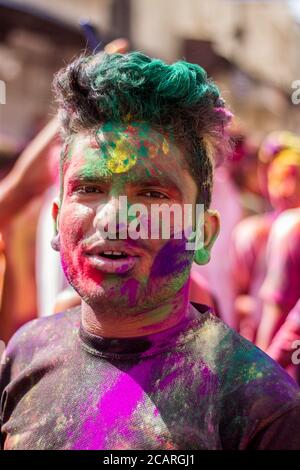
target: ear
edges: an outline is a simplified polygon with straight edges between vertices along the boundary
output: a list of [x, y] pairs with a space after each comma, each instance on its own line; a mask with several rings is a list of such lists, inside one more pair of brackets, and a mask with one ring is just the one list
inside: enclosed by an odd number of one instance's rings
[[204, 215], [204, 239], [203, 246], [195, 251], [194, 260], [197, 264], [202, 265], [207, 264], [210, 260], [211, 250], [216, 240], [220, 230], [220, 217], [218, 212], [214, 210], [207, 210]]
[[60, 250], [59, 229], [59, 220], [60, 202], [58, 198], [55, 198], [52, 205], [52, 215], [54, 227], [54, 234], [51, 243], [52, 248], [56, 251]]
[[220, 230], [220, 216], [217, 210], [207, 210], [204, 215], [204, 248], [210, 252], [219, 234]]

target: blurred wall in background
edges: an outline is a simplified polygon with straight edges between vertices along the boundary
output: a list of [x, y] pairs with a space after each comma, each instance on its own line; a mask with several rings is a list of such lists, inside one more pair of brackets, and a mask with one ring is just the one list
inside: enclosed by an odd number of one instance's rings
[[[17, 3], [26, 7], [38, 8], [42, 12], [57, 19], [58, 24], [53, 26], [53, 31], [42, 35], [43, 23], [50, 24], [42, 16], [36, 20], [32, 19], [32, 26], [39, 25], [35, 28], [30, 29], [29, 20], [20, 14], [16, 19], [16, 23], [5, 35], [5, 39], [0, 42], [0, 79], [6, 82], [6, 105], [0, 109], [0, 135], [22, 142], [28, 140], [45, 121], [56, 112], [52, 104], [51, 85], [54, 73], [72, 58], [83, 50], [85, 44], [84, 37], [80, 45], [76, 39], [73, 44], [67, 29], [64, 37], [60, 32], [62, 28], [61, 21], [75, 30], [74, 35], [79, 34], [79, 21], [84, 18], [91, 18], [96, 27], [104, 33], [110, 29], [111, 0], [22, 0]], [[6, 18], [1, 14], [0, 27], [4, 26]]]
[[[299, 130], [299, 108], [291, 103], [291, 82], [300, 78], [300, 29], [289, 0], [264, 0], [260, 1], [218, 0], [203, 1], [199, 0], [131, 0], [132, 18], [132, 39], [137, 47], [170, 61], [183, 57], [190, 60], [183, 46], [186, 40], [194, 40], [210, 42], [215, 54], [231, 63], [232, 67], [217, 73], [217, 78], [223, 87], [236, 114], [250, 126], [250, 130], [260, 139], [266, 132], [283, 126], [295, 131]], [[205, 56], [199, 58], [200, 64], [205, 61]]]
[[[18, 4], [39, 8], [78, 29], [80, 19], [89, 18], [102, 34], [112, 33], [119, 34], [115, 26], [117, 15], [119, 25], [125, 20], [124, 9], [128, 9], [132, 47], [169, 61], [184, 58], [203, 64], [219, 83], [234, 111], [246, 124], [259, 141], [265, 133], [283, 126], [296, 131], [300, 125], [298, 107], [291, 104], [292, 82], [300, 78], [300, 27], [292, 13], [291, 0], [240, 1], [233, 0], [116, 0], [22, 0]], [[45, 114], [51, 112], [51, 84], [53, 73], [72, 57], [80, 52], [77, 45], [65, 44], [63, 40], [57, 43], [54, 38], [24, 30], [19, 23], [0, 44], [0, 78], [7, 83], [7, 103], [5, 107], [5, 119], [1, 108], [1, 132], [20, 140], [29, 138], [33, 123], [38, 126]], [[216, 67], [210, 67], [208, 55], [213, 54]]]

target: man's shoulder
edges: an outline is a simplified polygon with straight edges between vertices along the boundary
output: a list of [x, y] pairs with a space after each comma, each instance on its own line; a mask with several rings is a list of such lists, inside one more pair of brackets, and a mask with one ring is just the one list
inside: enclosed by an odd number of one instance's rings
[[285, 414], [298, 407], [300, 403], [300, 392], [299, 388], [290, 376], [273, 360], [253, 344], [245, 339], [213, 315], [207, 315], [201, 327], [193, 348], [194, 355], [192, 360], [197, 361], [197, 353], [201, 353], [201, 359], [209, 369], [210, 376], [214, 375], [214, 382], [218, 384], [217, 399], [220, 412], [220, 431], [222, 435], [223, 443], [226, 448], [246, 447], [248, 441], [260, 431]]
[[272, 392], [285, 395], [285, 397], [294, 397], [299, 388], [295, 383], [281, 367], [266, 354], [252, 343], [244, 338], [218, 318], [210, 312], [205, 318], [200, 327], [197, 334], [195, 344], [195, 350], [201, 351], [201, 355], [211, 368], [218, 376], [224, 394], [231, 394], [232, 391], [239, 388], [245, 390], [250, 388], [254, 391], [261, 387], [265, 390], [272, 389], [272, 384], [282, 384], [282, 388], [278, 387], [274, 388]]
[[51, 345], [61, 342], [65, 342], [67, 338], [79, 329], [80, 323], [80, 307], [76, 307], [63, 312], [55, 314], [50, 316], [38, 318], [31, 321], [20, 327], [7, 344], [2, 361], [3, 364], [8, 360], [17, 360], [19, 356], [30, 362], [31, 358], [37, 353]]

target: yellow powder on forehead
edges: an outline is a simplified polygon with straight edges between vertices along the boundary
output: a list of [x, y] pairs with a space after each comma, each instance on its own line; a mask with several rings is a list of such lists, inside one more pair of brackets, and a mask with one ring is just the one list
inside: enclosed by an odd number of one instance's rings
[[169, 153], [169, 145], [167, 140], [166, 139], [165, 137], [163, 140], [163, 143], [162, 148], [164, 155], [165, 153], [165, 155]]
[[135, 150], [132, 145], [125, 136], [121, 136], [116, 143], [116, 148], [110, 149], [109, 154], [107, 160], [107, 167], [114, 173], [121, 173], [126, 172], [136, 164], [137, 158], [136, 153], [135, 155]]

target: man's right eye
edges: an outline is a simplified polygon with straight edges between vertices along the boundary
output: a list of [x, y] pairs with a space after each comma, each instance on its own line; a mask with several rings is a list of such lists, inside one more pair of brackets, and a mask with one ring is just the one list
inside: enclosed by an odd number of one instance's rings
[[75, 192], [81, 194], [88, 194], [101, 193], [103, 192], [99, 187], [95, 186], [88, 185], [86, 186], [80, 186], [75, 189]]

